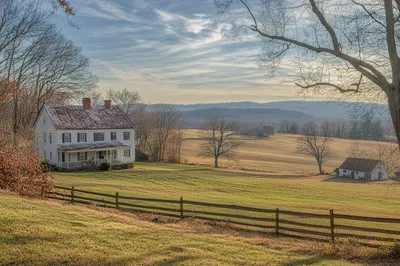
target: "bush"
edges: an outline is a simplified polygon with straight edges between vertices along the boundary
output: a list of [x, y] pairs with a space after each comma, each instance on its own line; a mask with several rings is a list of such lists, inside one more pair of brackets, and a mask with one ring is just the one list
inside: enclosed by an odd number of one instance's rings
[[43, 172], [49, 172], [50, 168], [50, 164], [48, 160], [43, 160], [42, 162], [41, 160], [41, 165]]
[[105, 171], [109, 171], [111, 167], [110, 163], [106, 162], [102, 163], [100, 166], [100, 170]]
[[3, 189], [19, 193], [21, 195], [33, 197], [44, 197], [46, 193], [53, 190], [53, 181], [48, 171], [44, 171], [40, 159], [40, 155], [27, 147], [20, 146], [18, 147], [0, 148], [0, 189]]
[[335, 168], [333, 172], [337, 177], [339, 174], [339, 168]]
[[140, 150], [139, 149], [135, 149], [135, 160], [138, 161], [147, 161], [149, 160], [149, 156]]
[[128, 169], [128, 164], [122, 164], [121, 167], [123, 169]]

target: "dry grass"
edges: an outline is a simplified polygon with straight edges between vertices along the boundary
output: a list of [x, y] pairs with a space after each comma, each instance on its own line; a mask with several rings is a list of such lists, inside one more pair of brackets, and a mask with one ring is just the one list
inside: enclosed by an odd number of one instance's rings
[[[281, 134], [277, 134], [266, 139], [262, 139], [249, 137], [240, 137], [244, 143], [237, 152], [235, 161], [230, 161], [222, 159], [219, 166], [234, 169], [257, 171], [281, 175], [292, 174], [309, 175], [316, 174], [318, 170], [317, 164], [313, 158], [301, 154], [295, 153], [297, 135]], [[198, 130], [185, 130], [185, 137], [182, 149], [183, 163], [203, 165], [213, 165], [213, 160], [210, 158], [199, 158], [198, 154], [200, 150], [201, 140], [198, 139]], [[324, 165], [325, 172], [331, 173], [335, 168], [339, 167], [346, 157], [348, 157], [348, 150], [353, 142], [352, 140], [338, 139], [334, 139], [330, 145], [332, 149], [332, 156], [328, 159]], [[377, 149], [381, 145], [388, 145], [390, 144], [374, 141], [358, 141], [360, 149]]]
[[25, 199], [9, 193], [0, 192], [0, 218], [1, 222], [0, 241], [0, 265], [7, 265], [130, 265], [282, 265], [396, 265], [397, 261], [389, 256], [391, 250], [378, 250], [365, 247], [359, 248], [351, 243], [335, 245], [282, 237], [278, 238], [271, 235], [241, 232], [224, 225], [209, 225], [190, 219], [182, 221], [160, 217], [159, 223], [151, 222], [155, 216], [137, 216], [133, 214], [120, 213], [116, 211], [65, 204], [51, 201]]

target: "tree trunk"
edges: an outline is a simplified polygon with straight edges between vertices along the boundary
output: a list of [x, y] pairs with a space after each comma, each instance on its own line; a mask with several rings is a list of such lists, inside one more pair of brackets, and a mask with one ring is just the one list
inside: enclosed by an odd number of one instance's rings
[[17, 144], [18, 125], [17, 116], [18, 118], [18, 100], [16, 99], [14, 99], [14, 103], [13, 118], [13, 146], [16, 146]]
[[322, 163], [320, 162], [318, 162], [319, 172], [320, 176], [321, 175], [324, 173], [322, 167]]
[[218, 165], [218, 157], [215, 157], [215, 161], [214, 166], [216, 168], [220, 167]]
[[400, 85], [399, 88], [391, 87], [389, 89], [388, 102], [389, 110], [391, 115], [394, 131], [396, 135], [398, 145], [399, 145], [400, 148]]

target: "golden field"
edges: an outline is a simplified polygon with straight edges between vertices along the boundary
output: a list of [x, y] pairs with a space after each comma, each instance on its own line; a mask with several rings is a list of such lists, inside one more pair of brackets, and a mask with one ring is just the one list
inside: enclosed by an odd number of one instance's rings
[[[243, 142], [242, 146], [236, 152], [235, 160], [229, 161], [223, 158], [220, 159], [220, 166], [227, 168], [244, 170], [259, 171], [276, 175], [312, 175], [317, 174], [318, 168], [314, 158], [307, 155], [296, 153], [296, 141], [299, 135], [283, 134], [278, 133], [265, 139], [261, 139], [254, 137], [241, 136], [239, 137]], [[189, 129], [184, 132], [184, 140], [182, 148], [182, 162], [185, 163], [203, 165], [213, 165], [213, 158], [202, 158], [198, 156], [202, 142], [198, 137], [199, 130]], [[348, 156], [348, 151], [355, 141], [344, 139], [335, 139], [330, 143], [331, 155], [326, 161], [323, 166], [326, 173], [330, 173], [342, 163]], [[372, 141], [358, 140], [360, 150], [368, 149], [369, 150], [378, 150], [380, 145], [393, 145], [388, 143]]]

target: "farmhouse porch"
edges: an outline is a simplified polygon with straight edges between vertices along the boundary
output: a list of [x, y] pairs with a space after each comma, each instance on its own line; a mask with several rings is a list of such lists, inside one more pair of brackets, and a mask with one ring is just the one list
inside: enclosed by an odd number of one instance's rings
[[131, 148], [130, 146], [124, 145], [118, 142], [114, 143], [109, 143], [87, 144], [63, 145], [59, 145], [58, 152], [58, 160], [56, 166], [61, 168], [70, 169], [93, 168], [99, 167], [103, 163], [107, 162], [113, 165], [120, 165], [130, 163], [132, 163]]

